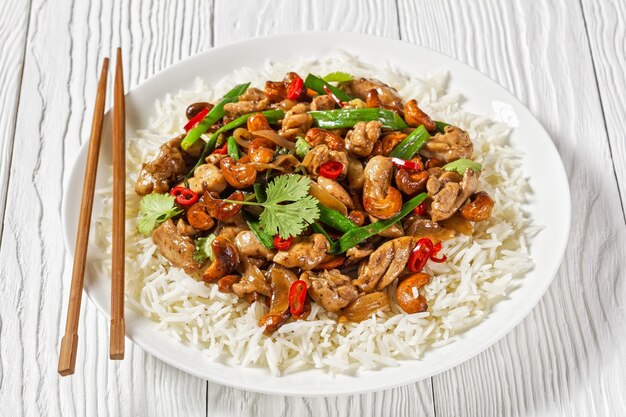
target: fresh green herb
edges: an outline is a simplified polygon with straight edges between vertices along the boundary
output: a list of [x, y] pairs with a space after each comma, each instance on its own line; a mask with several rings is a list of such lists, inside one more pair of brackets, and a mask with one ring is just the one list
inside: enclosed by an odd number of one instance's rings
[[185, 150], [189, 149], [208, 129], [225, 115], [224, 105], [228, 103], [236, 102], [239, 96], [243, 94], [247, 89], [251, 83], [244, 83], [236, 86], [224, 95], [222, 99], [218, 103], [197, 126], [190, 130], [181, 143], [181, 147]]
[[443, 169], [447, 171], [455, 171], [460, 174], [463, 175], [468, 168], [474, 171], [474, 172], [478, 172], [482, 170], [482, 165], [479, 163], [471, 160], [465, 159], [459, 159], [449, 163], [443, 166]]
[[260, 242], [268, 249], [274, 249], [273, 241], [273, 237], [264, 231], [261, 227], [259, 221], [253, 219], [251, 215], [247, 213], [244, 213], [244, 218], [250, 229], [255, 235]]
[[378, 108], [356, 108], [354, 109], [341, 109], [318, 111], [312, 111], [308, 113], [314, 118], [314, 124], [318, 127], [326, 129], [331, 129], [350, 128], [360, 121], [366, 121], [377, 120], [381, 122], [384, 128], [388, 128], [394, 130], [402, 130], [409, 127], [398, 114], [389, 110]]
[[343, 232], [347, 232], [358, 227], [350, 220], [339, 212], [335, 210], [328, 208], [321, 204], [319, 204], [319, 208], [320, 214], [319, 221], [331, 227], [336, 230]]
[[[250, 113], [241, 116], [225, 125], [220, 128], [210, 136], [204, 147], [203, 151], [196, 164], [188, 173], [185, 178], [193, 177], [195, 168], [205, 163], [205, 159], [215, 148], [220, 134], [241, 126], [246, 123], [248, 118], [255, 113]], [[285, 113], [281, 110], [269, 110], [261, 112], [267, 119], [269, 123], [274, 123], [283, 118]]]
[[208, 258], [212, 261], [214, 260], [214, 255], [212, 251], [211, 244], [216, 236], [213, 234], [211, 234], [206, 237], [201, 237], [195, 240], [196, 249], [193, 255], [193, 259], [197, 262], [202, 263]]
[[174, 196], [166, 194], [150, 194], [143, 197], [140, 203], [140, 216], [137, 225], [137, 230], [144, 235], [148, 235], [163, 222], [177, 215], [182, 213], [182, 209], [176, 206]]
[[335, 242], [336, 244], [332, 253], [336, 254], [340, 254], [355, 246], [366, 239], [383, 231], [399, 221], [411, 212], [416, 207], [427, 198], [428, 194], [426, 193], [421, 193], [407, 202], [403, 205], [400, 212], [395, 216], [386, 220], [381, 220], [371, 224], [353, 229], [347, 232], [339, 239]]
[[298, 136], [295, 145], [295, 149], [296, 155], [302, 158], [304, 158], [311, 148], [307, 141], [303, 138]]
[[332, 72], [323, 77], [323, 80], [327, 82], [348, 82], [354, 80], [353, 76], [347, 73], [339, 71], [335, 71], [337, 72]]
[[240, 156], [238, 146], [234, 138], [235, 137], [230, 136], [227, 140], [227, 151], [229, 156], [236, 160], [239, 160]]
[[223, 200], [230, 203], [249, 205], [262, 206], [264, 209], [259, 218], [261, 228], [270, 235], [278, 234], [281, 238], [289, 238], [289, 236], [296, 236], [302, 232], [307, 225], [312, 223], [319, 218], [318, 201], [308, 194], [310, 186], [310, 180], [304, 176], [292, 174], [277, 176], [269, 183], [266, 190], [267, 198], [263, 203], [247, 201]]
[[304, 85], [320, 94], [324, 95], [327, 94], [323, 87], [326, 86], [339, 100], [344, 101], [349, 101], [354, 97], [352, 97], [340, 89], [332, 85], [325, 81], [321, 78], [312, 74], [308, 74], [305, 80]]
[[414, 130], [395, 147], [389, 154], [390, 157], [395, 157], [406, 160], [410, 160], [431, 137], [424, 125], [421, 125]]

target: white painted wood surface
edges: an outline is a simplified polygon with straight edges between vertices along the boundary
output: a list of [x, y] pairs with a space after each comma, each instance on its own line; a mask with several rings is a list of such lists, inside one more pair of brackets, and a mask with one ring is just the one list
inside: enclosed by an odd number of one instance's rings
[[[58, 2], [37, 0], [0, 3], [0, 201], [7, 200], [0, 243], [0, 416], [86, 415], [181, 416], [539, 416], [626, 416], [626, 359], [625, 330], [626, 226], [623, 207], [626, 184], [625, 116], [626, 6], [621, 0], [543, 1], [475, 0], [467, 3], [450, 0], [307, 0], [245, 0], [121, 2]], [[89, 302], [84, 302], [76, 375], [61, 380], [56, 373], [56, 358], [69, 280], [60, 228], [60, 205], [64, 182], [78, 146], [87, 135], [99, 60], [119, 44], [125, 49], [127, 86], [131, 87], [172, 63], [203, 50], [249, 37], [304, 30], [336, 30], [369, 33], [413, 42], [449, 54], [485, 72], [523, 101], [546, 127], [560, 151], [570, 177], [573, 203], [572, 235], [563, 265], [548, 293], [525, 321], [494, 347], [462, 365], [429, 380], [381, 393], [324, 399], [284, 398], [248, 393], [208, 383], [171, 368], [129, 343], [127, 360], [114, 364], [107, 359], [108, 325]]]

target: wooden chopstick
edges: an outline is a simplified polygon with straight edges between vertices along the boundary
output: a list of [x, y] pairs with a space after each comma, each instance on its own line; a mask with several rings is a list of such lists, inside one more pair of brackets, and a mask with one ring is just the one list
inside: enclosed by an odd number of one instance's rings
[[89, 145], [79, 219], [72, 275], [66, 322], [65, 334], [61, 342], [58, 367], [59, 374], [63, 376], [74, 374], [78, 337], [78, 327], [88, 244], [98, 162], [105, 105], [109, 59], [104, 57], [98, 86]]
[[113, 120], [113, 211], [112, 234], [112, 275], [111, 298], [110, 344], [109, 359], [118, 360], [124, 359], [125, 339], [124, 302], [124, 292], [125, 276], [124, 272], [125, 254], [125, 127], [125, 103], [121, 47], [117, 51], [114, 93]]

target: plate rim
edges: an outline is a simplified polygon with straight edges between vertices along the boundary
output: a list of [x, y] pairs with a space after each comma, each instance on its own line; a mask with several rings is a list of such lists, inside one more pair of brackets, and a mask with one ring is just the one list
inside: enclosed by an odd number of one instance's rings
[[[527, 114], [546, 137], [551, 150], [555, 153], [559, 164], [552, 169], [562, 176], [564, 184], [562, 191], [567, 202], [563, 216], [565, 223], [565, 228], [560, 240], [558, 255], [552, 256], [554, 260], [542, 287], [533, 293], [535, 297], [524, 312], [516, 315], [504, 331], [494, 332], [491, 337], [469, 349], [458, 359], [447, 363], [443, 366], [439, 365], [417, 377], [409, 377], [380, 383], [376, 386], [363, 389], [321, 390], [310, 392], [299, 390], [278, 391], [274, 388], [266, 389], [260, 386], [234, 382], [219, 375], [208, 375], [197, 368], [186, 366], [145, 342], [141, 337], [130, 335], [128, 327], [126, 336], [145, 351], [173, 367], [200, 378], [226, 386], [258, 393], [283, 396], [298, 396], [305, 395], [311, 397], [349, 395], [385, 390], [412, 383], [432, 377], [465, 362], [491, 347], [518, 326], [534, 309], [546, 292], [559, 270], [568, 244], [571, 227], [571, 192], [568, 177], [561, 157], [550, 135], [528, 108], [515, 96], [499, 83], [480, 71], [465, 63], [444, 53], [419, 45], [405, 41], [381, 36], [347, 32], [327, 31], [307, 31], [272, 35], [236, 41], [206, 50], [182, 59], [145, 79], [133, 88], [126, 92], [126, 96], [143, 87], [148, 83], [155, 83], [158, 79], [170, 77], [177, 68], [228, 50], [285, 38], [307, 38], [313, 36], [339, 37], [361, 41], [374, 39], [392, 43], [405, 48], [413, 48], [451, 60], [473, 75], [492, 85]], [[68, 227], [69, 210], [72, 205], [70, 201], [69, 185], [76, 176], [76, 171], [82, 171], [81, 163], [84, 159], [89, 141], [87, 139], [81, 146], [73, 162], [72, 168], [64, 183], [64, 192], [62, 204], [62, 220], [63, 238], [69, 260], [73, 259], [74, 245], [71, 239]], [[102, 306], [85, 286], [84, 292], [90, 300], [105, 317], [109, 318], [109, 306]], [[400, 364], [406, 361], [415, 362], [422, 359], [402, 359]], [[492, 315], [497, 302], [487, 313], [486, 317]], [[198, 348], [175, 341], [186, 348], [196, 349]], [[233, 369], [249, 369], [238, 365], [232, 365]], [[507, 297], [517, 289], [512, 288], [507, 293]], [[461, 337], [469, 328], [458, 333]], [[96, 219], [92, 212], [92, 225]], [[109, 116], [111, 107], [104, 113]], [[306, 370], [298, 372], [303, 376]], [[269, 375], [268, 378], [282, 378]], [[464, 91], [458, 91], [462, 96]], [[364, 372], [379, 372], [376, 370]]]

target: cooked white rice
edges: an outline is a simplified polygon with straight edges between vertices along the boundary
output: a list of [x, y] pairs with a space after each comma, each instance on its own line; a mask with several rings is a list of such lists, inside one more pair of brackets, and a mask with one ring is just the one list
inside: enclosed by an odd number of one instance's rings
[[[424, 349], [448, 343], [452, 336], [483, 319], [492, 305], [512, 288], [516, 279], [533, 267], [527, 248], [528, 237], [535, 229], [523, 210], [528, 188], [520, 167], [519, 152], [507, 145], [508, 126], [496, 123], [486, 117], [467, 113], [460, 108], [461, 97], [447, 92], [447, 75], [441, 72], [420, 78], [398, 72], [389, 67], [377, 68], [366, 65], [343, 52], [320, 60], [283, 63], [268, 63], [261, 69], [242, 68], [212, 87], [198, 79], [192, 90], [166, 96], [156, 104], [155, 117], [147, 128], [128, 141], [127, 164], [127, 186], [126, 295], [129, 303], [157, 322], [161, 328], [183, 343], [194, 345], [212, 359], [229, 360], [244, 366], [265, 366], [275, 375], [316, 367], [333, 373], [398, 365], [397, 359], [419, 358]], [[423, 290], [429, 306], [428, 312], [406, 315], [395, 303], [395, 283], [388, 288], [392, 301], [392, 308], [360, 323], [338, 324], [334, 315], [314, 304], [308, 320], [285, 324], [269, 338], [257, 324], [267, 309], [262, 303], [247, 304], [231, 294], [220, 293], [215, 285], [207, 285], [188, 276], [160, 255], [151, 239], [135, 232], [140, 198], [134, 193], [134, 184], [142, 162], [154, 156], [162, 143], [179, 134], [186, 121], [184, 114], [188, 104], [197, 101], [215, 101], [236, 83], [251, 81], [253, 86], [262, 87], [265, 81], [281, 79], [287, 71], [322, 73], [341, 70], [360, 76], [375, 77], [397, 88], [403, 98], [417, 98], [420, 107], [435, 118], [456, 125], [468, 131], [475, 145], [475, 159], [484, 165], [479, 184], [495, 201], [492, 217], [487, 222], [477, 223], [474, 236], [457, 236], [442, 245], [449, 261], [441, 264], [428, 263], [426, 271], [434, 277]], [[104, 209], [97, 219], [96, 240], [105, 253], [111, 254], [111, 187], [99, 190]], [[110, 258], [104, 257], [100, 267], [110, 272]]]

